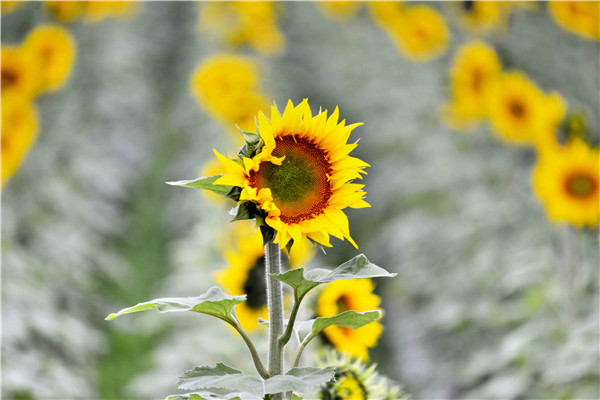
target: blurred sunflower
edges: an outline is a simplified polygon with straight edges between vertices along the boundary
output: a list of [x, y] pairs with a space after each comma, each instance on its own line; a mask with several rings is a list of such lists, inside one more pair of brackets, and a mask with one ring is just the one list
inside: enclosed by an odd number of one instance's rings
[[450, 85], [452, 96], [452, 101], [443, 107], [443, 115], [446, 122], [452, 127], [459, 130], [467, 129], [487, 116], [488, 109], [487, 104], [487, 93], [490, 87], [498, 78], [501, 72], [501, 64], [493, 48], [484, 42], [476, 41], [464, 45], [459, 48], [452, 65], [450, 72]]
[[400, 386], [391, 384], [386, 378], [378, 374], [376, 370], [377, 365], [373, 364], [369, 366], [365, 364], [358, 359], [354, 359], [346, 354], [341, 354], [336, 351], [330, 351], [317, 363], [321, 367], [332, 366], [336, 368], [335, 379], [331, 381], [321, 385], [317, 393], [318, 398], [324, 400], [408, 400], [408, 398], [402, 391]]
[[29, 150], [35, 141], [38, 131], [38, 116], [34, 105], [29, 98], [13, 93], [2, 93], [1, 122], [1, 181], [2, 187], [10, 179], [22, 163]]
[[[268, 106], [268, 99], [259, 91], [259, 73], [256, 64], [249, 58], [226, 54], [219, 54], [208, 59], [198, 66], [194, 72], [190, 81], [190, 86], [193, 94], [200, 106], [204, 108], [214, 117], [224, 123], [229, 127], [235, 124], [244, 130], [255, 130], [255, 124], [254, 116], [262, 109], [266, 110]], [[235, 139], [239, 141], [240, 135], [236, 134]]]
[[70, 23], [74, 21], [82, 15], [84, 11], [85, 3], [84, 1], [44, 1], [42, 4], [45, 9], [53, 18], [62, 23]]
[[22, 1], [4, 0], [0, 2], [0, 6], [1, 14], [4, 15], [14, 11], [22, 6], [26, 2]]
[[37, 84], [37, 72], [29, 54], [21, 47], [2, 45], [1, 50], [1, 63], [0, 67], [1, 91], [2, 94], [9, 93], [13, 93], [19, 96], [32, 97], [35, 92]]
[[109, 18], [128, 18], [134, 15], [137, 11], [141, 2], [139, 1], [110, 1], [107, 0], [103, 1], [84, 1], [84, 6], [85, 4], [83, 16], [88, 22], [97, 22]]
[[30, 56], [32, 61], [38, 70], [37, 74], [38, 78], [38, 91], [54, 91], [62, 87], [68, 78], [72, 70], [76, 53], [76, 48], [74, 40], [67, 30], [58, 26], [48, 25], [44, 25], [36, 28], [28, 34], [24, 44], [24, 49]]
[[393, 25], [397, 24], [402, 16], [404, 5], [404, 1], [373, 1], [368, 3], [372, 15], [375, 21], [381, 28], [386, 30], [390, 29]]
[[[236, 238], [234, 247], [225, 250], [224, 255], [228, 268], [215, 272], [215, 280], [231, 295], [247, 295], [247, 300], [236, 306], [235, 313], [242, 327], [249, 332], [258, 328], [258, 318], [268, 318], [265, 276], [264, 251], [260, 231], [255, 230], [254, 234], [249, 236], [241, 234]], [[235, 227], [243, 227], [243, 224], [236, 224]], [[244, 234], [248, 231], [243, 228]]]
[[554, 131], [556, 127], [564, 117], [566, 110], [565, 100], [557, 93], [545, 94], [530, 80], [524, 75], [518, 72], [509, 72], [502, 74], [499, 80], [493, 84], [488, 93], [489, 116], [491, 125], [495, 132], [504, 142], [522, 145], [531, 144], [541, 146], [551, 145], [556, 142]]
[[363, 2], [359, 1], [321, 1], [316, 3], [317, 7], [318, 7], [322, 14], [333, 20], [347, 20], [354, 17], [358, 12], [362, 6]]
[[259, 134], [263, 144], [251, 158], [243, 157], [243, 164], [231, 160], [214, 151], [227, 170], [227, 174], [217, 180], [215, 184], [229, 185], [240, 188], [239, 202], [255, 202], [265, 215], [265, 223], [275, 231], [274, 241], [284, 247], [291, 241], [303, 249], [306, 238], [325, 246], [330, 246], [329, 235], [348, 240], [357, 248], [355, 241], [350, 237], [348, 220], [342, 209], [348, 207], [359, 208], [371, 206], [362, 199], [366, 193], [360, 190], [365, 186], [348, 182], [354, 179], [360, 179], [364, 173], [363, 168], [370, 165], [349, 155], [357, 144], [346, 144], [351, 131], [361, 124], [345, 125], [345, 121], [338, 123], [339, 112], [337, 108], [328, 119], [326, 110], [313, 117], [306, 99], [295, 107], [290, 100], [282, 115], [273, 105], [270, 122], [262, 113], [258, 115]]
[[486, 33], [493, 29], [506, 24], [511, 8], [511, 2], [505, 1], [463, 1], [455, 4], [459, 9], [459, 22], [464, 28], [474, 33]]
[[[255, 330], [258, 326], [258, 318], [267, 318], [268, 316], [265, 280], [264, 247], [261, 232], [249, 221], [241, 221], [233, 225], [233, 230], [224, 240], [225, 245], [224, 254], [227, 264], [226, 268], [215, 273], [215, 281], [221, 285], [230, 295], [247, 295], [247, 300], [236, 307], [236, 315], [243, 328], [248, 331]], [[283, 262], [293, 269], [302, 265], [314, 255], [314, 248], [301, 253], [298, 249], [293, 249], [288, 257], [282, 257]]]
[[[318, 296], [316, 308], [317, 317], [330, 317], [349, 310], [360, 312], [378, 309], [381, 299], [373, 293], [374, 285], [369, 279], [356, 279], [331, 282]], [[377, 321], [357, 329], [353, 329], [336, 326], [330, 326], [323, 331], [326, 338], [339, 351], [364, 360], [368, 360], [368, 348], [375, 346], [383, 328], [380, 322]]]
[[538, 198], [544, 203], [549, 219], [555, 222], [566, 222], [578, 227], [588, 226], [592, 227], [597, 226], [600, 220], [600, 175], [599, 171], [600, 159], [600, 150], [591, 148], [584, 142], [577, 138], [569, 141], [564, 147], [552, 148], [540, 153], [532, 175], [533, 189]]
[[285, 44], [285, 38], [277, 25], [278, 14], [276, 8], [280, 6], [276, 2], [262, 1], [247, 2], [243, 1], [234, 1], [230, 2], [208, 2], [200, 6], [199, 25], [200, 30], [215, 37], [233, 46], [251, 45], [256, 51], [266, 54], [278, 54], [283, 48]]
[[547, 3], [551, 14], [555, 21], [564, 29], [588, 39], [600, 40], [600, 3], [597, 1], [552, 1]]
[[431, 7], [423, 5], [404, 8], [397, 21], [387, 24], [387, 30], [401, 52], [414, 61], [429, 61], [438, 57], [444, 53], [447, 49], [450, 36], [450, 32], [441, 14]]

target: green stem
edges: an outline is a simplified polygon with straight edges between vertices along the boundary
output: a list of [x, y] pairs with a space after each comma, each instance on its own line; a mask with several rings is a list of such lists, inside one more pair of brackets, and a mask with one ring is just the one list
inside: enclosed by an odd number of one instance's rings
[[295, 299], [294, 305], [290, 315], [287, 327], [283, 335], [279, 339], [280, 345], [282, 348], [287, 344], [291, 337], [293, 330], [298, 311], [303, 297]]
[[[271, 277], [271, 275], [277, 275], [281, 273], [281, 253], [279, 244], [269, 242], [265, 247], [265, 259], [266, 277], [267, 295], [269, 315], [269, 357], [268, 371], [271, 376], [283, 374], [283, 347], [280, 343], [279, 339], [283, 332], [283, 302], [282, 283], [278, 280]], [[272, 398], [275, 400], [282, 400], [282, 394], [277, 394]]]
[[307, 344], [315, 337], [312, 333], [304, 339], [298, 348], [295, 355], [291, 368], [294, 368], [298, 366], [300, 359], [302, 353]]
[[227, 321], [240, 335], [246, 344], [250, 352], [255, 366], [257, 371], [262, 378], [265, 379], [269, 378], [270, 376], [269, 372], [265, 369], [254, 345], [250, 338], [241, 326], [237, 320], [233, 320], [235, 322]]

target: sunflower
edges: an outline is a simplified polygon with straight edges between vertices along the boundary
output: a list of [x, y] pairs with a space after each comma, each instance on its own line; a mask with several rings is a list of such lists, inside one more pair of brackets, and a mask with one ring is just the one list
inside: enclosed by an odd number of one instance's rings
[[329, 18], [333, 20], [347, 20], [356, 16], [362, 5], [362, 1], [321, 1], [316, 3], [317, 6], [322, 13]]
[[232, 46], [238, 46], [249, 45], [259, 52], [270, 55], [279, 53], [285, 45], [285, 38], [277, 25], [277, 3], [268, 1], [255, 1], [251, 2], [241, 1], [233, 1], [231, 2], [210, 2], [202, 6], [200, 11], [199, 26], [202, 31], [216, 37]]
[[523, 74], [516, 72], [503, 73], [498, 81], [494, 83], [488, 92], [489, 116], [491, 125], [495, 132], [505, 142], [521, 145], [533, 144], [543, 146], [555, 141], [554, 130], [564, 117], [566, 110], [566, 104], [561, 95], [555, 92], [548, 95], [542, 91], [530, 80]]
[[2, 93], [1, 122], [1, 184], [4, 185], [16, 171], [23, 161], [27, 153], [35, 141], [38, 131], [38, 119], [36, 110], [31, 100], [26, 97], [13, 93]]
[[[247, 300], [236, 306], [236, 316], [245, 330], [250, 331], [255, 330], [258, 326], [258, 318], [268, 318], [265, 278], [265, 256], [261, 233], [254, 228], [254, 224], [247, 221], [242, 221], [234, 226], [234, 230], [224, 237], [224, 255], [228, 266], [224, 269], [216, 272], [215, 279], [230, 295], [247, 295]], [[281, 258], [289, 268], [296, 268], [311, 258], [314, 254], [314, 249], [303, 253], [294, 248], [289, 256]]]
[[505, 25], [508, 21], [508, 17], [511, 10], [512, 2], [502, 1], [463, 1], [457, 4], [460, 7], [459, 12], [459, 21], [462, 26], [471, 32], [480, 34], [488, 32], [500, 26]]
[[31, 97], [34, 95], [37, 84], [37, 71], [28, 53], [24, 51], [22, 47], [2, 45], [1, 50], [1, 63], [0, 70], [1, 82], [1, 94], [13, 93], [18, 96]]
[[363, 199], [365, 192], [359, 191], [365, 186], [348, 182], [360, 178], [368, 164], [348, 155], [357, 145], [346, 143], [352, 130], [361, 124], [345, 125], [345, 120], [338, 123], [339, 112], [337, 108], [328, 119], [326, 110], [313, 117], [307, 99], [295, 107], [290, 100], [284, 112], [280, 114], [275, 105], [271, 109], [271, 121], [261, 113], [257, 120], [262, 146], [250, 157], [240, 157], [237, 163], [214, 151], [225, 167], [228, 173], [213, 183], [240, 188], [239, 201], [256, 203], [267, 226], [274, 230], [274, 241], [284, 247], [291, 243], [304, 248], [306, 238], [325, 246], [330, 246], [329, 235], [348, 240], [357, 247], [349, 232], [348, 219], [342, 210], [347, 207], [360, 208], [370, 206]]
[[429, 61], [436, 58], [445, 52], [448, 46], [450, 36], [450, 32], [442, 16], [431, 7], [423, 5], [404, 8], [397, 20], [387, 25], [387, 30], [401, 52], [414, 61]]
[[12, 12], [16, 10], [22, 6], [25, 2], [24, 1], [4, 0], [0, 2], [0, 6], [1, 14], [4, 15]]
[[402, 391], [401, 387], [393, 384], [386, 378], [378, 374], [376, 370], [377, 364], [367, 365], [358, 359], [354, 359], [346, 354], [341, 354], [335, 351], [329, 351], [318, 362], [319, 367], [334, 366], [336, 370], [335, 379], [331, 381], [321, 385], [317, 393], [318, 398], [324, 400], [408, 400], [408, 398]]
[[62, 23], [70, 23], [74, 21], [81, 16], [84, 11], [85, 3], [84, 1], [44, 1], [42, 4], [48, 13], [52, 15], [56, 20]]
[[138, 1], [107, 1], [85, 1], [85, 6], [83, 15], [86, 20], [93, 23], [112, 17], [115, 18], [128, 18], [132, 16], [137, 12], [140, 2]]
[[578, 227], [588, 226], [593, 227], [598, 225], [600, 217], [599, 207], [600, 201], [600, 178], [599, 174], [600, 150], [591, 148], [580, 139], [571, 139], [564, 147], [553, 148], [541, 153], [534, 168], [532, 178], [534, 192], [540, 200], [544, 203], [549, 219], [555, 222], [566, 222]]
[[36, 27], [27, 37], [24, 44], [24, 51], [30, 54], [32, 61], [38, 70], [38, 89], [41, 91], [54, 91], [62, 87], [68, 78], [72, 70], [75, 58], [76, 48], [74, 40], [67, 30], [59, 26], [47, 25]]
[[[190, 81], [190, 87], [194, 96], [200, 105], [216, 118], [228, 126], [237, 125], [244, 130], [253, 130], [255, 126], [254, 116], [262, 109], [268, 109], [268, 99], [259, 91], [259, 75], [258, 68], [252, 59], [235, 55], [221, 54], [208, 59], [198, 66], [194, 72]], [[235, 139], [240, 139], [238, 134]]]
[[571, 32], [586, 38], [596, 40], [600, 40], [600, 21], [599, 17], [600, 13], [600, 3], [597, 1], [553, 1], [548, 3], [551, 14], [557, 23], [563, 28]]
[[[369, 279], [358, 279], [354, 280], [343, 280], [330, 283], [319, 295], [317, 301], [316, 312], [318, 317], [330, 317], [348, 310], [353, 310], [360, 312], [378, 309], [381, 299], [373, 293], [374, 285]], [[339, 351], [364, 360], [368, 359], [368, 348], [375, 346], [383, 328], [381, 324], [377, 321], [357, 329], [353, 329], [336, 326], [330, 326], [323, 331], [326, 338]]]
[[373, 1], [368, 3], [372, 15], [377, 24], [383, 29], [387, 30], [389, 29], [399, 22], [403, 14], [404, 6], [404, 1]]
[[484, 42], [476, 41], [464, 45], [460, 47], [453, 61], [450, 73], [451, 79], [450, 87], [452, 94], [452, 102], [446, 105], [443, 111], [446, 120], [451, 126], [459, 129], [468, 127], [487, 116], [487, 93], [490, 87], [498, 78], [501, 72], [501, 64], [493, 48]]

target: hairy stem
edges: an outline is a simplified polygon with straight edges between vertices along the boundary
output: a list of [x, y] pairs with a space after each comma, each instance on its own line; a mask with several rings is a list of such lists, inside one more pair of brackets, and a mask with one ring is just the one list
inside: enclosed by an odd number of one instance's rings
[[[279, 244], [269, 242], [265, 247], [265, 260], [266, 276], [267, 296], [269, 315], [269, 356], [268, 371], [271, 376], [283, 374], [283, 347], [280, 343], [279, 339], [283, 332], [283, 304], [282, 283], [278, 280], [271, 277], [270, 275], [276, 275], [281, 273], [281, 253]], [[282, 394], [277, 394], [272, 398], [275, 400], [282, 400]]]
[[261, 360], [253, 343], [250, 338], [241, 326], [238, 321], [233, 322], [228, 321], [240, 335], [246, 344], [250, 352], [255, 366], [257, 371], [262, 378], [266, 379], [270, 377], [269, 372], [265, 368]]

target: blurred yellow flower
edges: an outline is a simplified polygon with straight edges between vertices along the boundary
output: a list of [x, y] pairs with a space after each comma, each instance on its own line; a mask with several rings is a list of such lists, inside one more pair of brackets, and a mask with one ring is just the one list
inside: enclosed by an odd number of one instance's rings
[[392, 3], [388, 5], [380, 4], [372, 6], [374, 16], [378, 22], [389, 34], [401, 52], [414, 61], [429, 61], [438, 57], [446, 51], [450, 36], [450, 32], [442, 16], [431, 7], [423, 5], [408, 7], [401, 7], [401, 5]]
[[[259, 229], [257, 229], [253, 221], [238, 221], [232, 225], [233, 229], [225, 240], [224, 256], [228, 267], [215, 273], [215, 279], [230, 295], [247, 295], [247, 300], [237, 306], [235, 310], [237, 318], [244, 329], [248, 331], [255, 330], [258, 326], [258, 318], [268, 318], [265, 279], [264, 248], [262, 236]], [[310, 259], [314, 254], [314, 247], [302, 253], [297, 249], [292, 249], [292, 253], [288, 257], [283, 254], [282, 261], [292, 268], [297, 268]]]
[[532, 180], [534, 192], [545, 207], [550, 220], [556, 222], [566, 222], [578, 227], [588, 226], [592, 227], [597, 226], [600, 220], [600, 178], [599, 174], [600, 156], [600, 150], [590, 148], [586, 143], [579, 139], [573, 139], [568, 142], [566, 146], [562, 147], [551, 148], [539, 153], [539, 157], [533, 171]]
[[72, 70], [76, 53], [76, 48], [74, 40], [67, 30], [59, 26], [49, 25], [43, 25], [36, 28], [28, 34], [24, 44], [24, 51], [30, 54], [31, 59], [37, 69], [38, 83], [38, 91], [54, 91], [62, 87], [70, 75]]
[[58, 21], [64, 23], [69, 23], [74, 21], [81, 16], [84, 11], [85, 3], [84, 1], [44, 1], [42, 4], [47, 11]]
[[85, 1], [84, 16], [85, 19], [90, 22], [97, 22], [107, 18], [128, 18], [135, 14], [138, 10], [140, 1]]
[[555, 141], [554, 132], [556, 127], [564, 117], [566, 110], [565, 100], [556, 92], [547, 95], [538, 88], [535, 83], [519, 72], [509, 72], [502, 74], [499, 80], [493, 84], [488, 93], [489, 115], [491, 125], [496, 134], [505, 142], [520, 145], [534, 145], [545, 146]]
[[452, 100], [444, 106], [442, 111], [444, 119], [452, 128], [459, 130], [468, 129], [487, 115], [488, 110], [487, 103], [487, 93], [490, 87], [499, 77], [501, 73], [501, 63], [492, 47], [483, 42], [477, 41], [463, 45], [459, 48], [453, 62], [450, 72], [450, 87], [452, 95]]
[[37, 71], [34, 64], [30, 58], [30, 55], [21, 47], [2, 45], [1, 50], [1, 63], [0, 68], [1, 90], [2, 94], [10, 92], [26, 97], [30, 97], [34, 95], [37, 87], [37, 79], [38, 81]]
[[16, 93], [2, 93], [1, 122], [1, 181], [2, 187], [12, 177], [22, 163], [28, 151], [35, 141], [38, 131], [38, 116], [34, 105], [29, 98], [23, 96]]
[[14, 11], [19, 8], [24, 4], [25, 4], [25, 1], [20, 1], [4, 0], [0, 2], [0, 6], [1, 14], [4, 15]]
[[351, 374], [346, 374], [341, 377], [337, 382], [336, 391], [337, 398], [344, 400], [367, 400], [367, 392], [360, 381], [356, 377]]
[[386, 30], [398, 22], [403, 13], [404, 1], [374, 1], [368, 3], [372, 15], [376, 23], [382, 28]]
[[461, 8], [459, 20], [462, 26], [474, 33], [485, 33], [495, 28], [508, 22], [508, 18], [511, 8], [512, 2], [504, 1], [463, 1], [459, 3]]
[[[264, 252], [261, 232], [255, 228], [253, 234], [248, 235], [248, 230], [244, 229], [244, 234], [238, 234], [235, 246], [224, 251], [224, 256], [228, 267], [215, 273], [215, 281], [222, 286], [229, 295], [247, 295], [247, 300], [236, 306], [235, 313], [242, 327], [249, 332], [258, 328], [258, 318], [268, 318], [265, 277]], [[237, 229], [243, 228], [245, 224], [236, 224]]]
[[233, 1], [231, 2], [209, 2], [201, 5], [199, 20], [199, 29], [203, 32], [216, 37], [220, 40], [234, 46], [240, 46], [248, 44], [260, 53], [272, 55], [277, 54], [282, 50], [285, 44], [285, 38], [277, 25], [278, 16], [275, 8], [280, 6], [277, 2], [263, 1]]
[[548, 3], [551, 14], [555, 20], [560, 26], [569, 31], [589, 39], [600, 40], [600, 3], [597, 1], [552, 1]]
[[[249, 58], [233, 55], [220, 54], [206, 60], [196, 68], [190, 81], [191, 90], [198, 103], [214, 117], [229, 126], [237, 124], [241, 129], [255, 131], [255, 121], [254, 117], [261, 109], [265, 111], [268, 107], [268, 99], [259, 91], [259, 74], [258, 69], [254, 62]], [[236, 134], [234, 139], [239, 140], [242, 135]]]
[[[319, 295], [317, 302], [317, 317], [330, 317], [348, 310], [354, 310], [358, 312], [373, 310], [379, 310], [381, 299], [373, 293], [374, 285], [369, 279], [358, 279], [354, 280], [343, 280], [330, 283]], [[330, 326], [324, 330], [324, 334], [327, 338], [339, 352], [346, 353], [363, 361], [368, 360], [368, 348], [375, 346], [383, 328], [380, 322], [376, 321], [357, 329], [353, 329], [336, 326]]]
[[363, 2], [359, 1], [320, 1], [316, 3], [316, 4], [320, 11], [326, 16], [331, 19], [336, 20], [347, 20], [354, 17], [358, 12], [362, 6]]

